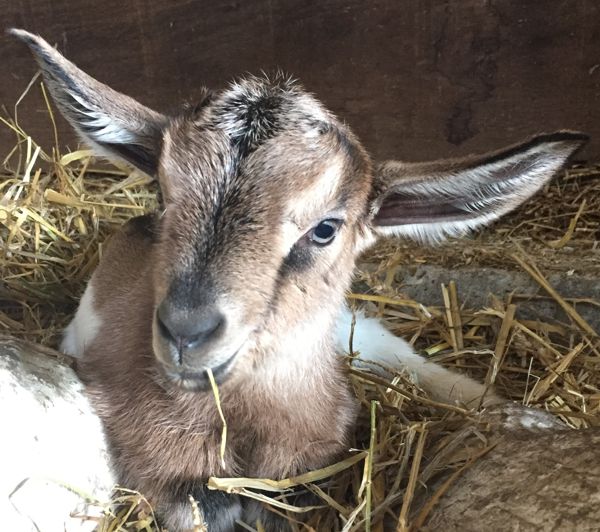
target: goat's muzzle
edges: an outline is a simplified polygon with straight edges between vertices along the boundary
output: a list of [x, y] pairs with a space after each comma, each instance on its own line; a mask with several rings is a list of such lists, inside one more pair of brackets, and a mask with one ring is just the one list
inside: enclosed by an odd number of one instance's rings
[[231, 344], [226, 335], [228, 324], [225, 317], [216, 306], [207, 306], [193, 309], [179, 308], [166, 299], [156, 309], [153, 326], [153, 345], [154, 353], [168, 378], [181, 387], [195, 390], [208, 388], [209, 384], [207, 369], [210, 369], [218, 382], [222, 381], [232, 366], [240, 346], [239, 342]]
[[157, 326], [159, 334], [175, 349], [171, 350], [174, 357], [173, 362], [178, 365], [183, 364], [185, 352], [198, 350], [210, 342], [222, 335], [225, 327], [225, 317], [216, 309], [211, 307], [200, 309], [188, 310], [178, 309], [165, 301], [157, 308], [156, 317]]

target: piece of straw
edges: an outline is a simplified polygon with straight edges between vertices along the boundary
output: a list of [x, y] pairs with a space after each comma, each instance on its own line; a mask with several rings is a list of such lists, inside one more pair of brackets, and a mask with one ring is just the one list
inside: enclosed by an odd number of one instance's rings
[[225, 469], [226, 466], [225, 461], [225, 456], [227, 440], [227, 424], [221, 405], [219, 390], [212, 371], [210, 368], [207, 368], [207, 373], [211, 386], [219, 415], [223, 424], [221, 437], [220, 450], [221, 465]]

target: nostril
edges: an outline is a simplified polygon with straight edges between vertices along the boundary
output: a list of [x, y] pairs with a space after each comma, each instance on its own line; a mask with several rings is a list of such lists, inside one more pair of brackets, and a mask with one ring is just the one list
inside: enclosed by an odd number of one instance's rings
[[177, 351], [181, 353], [185, 349], [191, 349], [199, 347], [206, 342], [220, 334], [225, 325], [225, 318], [220, 312], [206, 308], [189, 311], [175, 309], [164, 302], [157, 308], [156, 320], [159, 333], [168, 341], [176, 346]]
[[187, 348], [192, 348], [197, 347], [206, 341], [216, 336], [224, 324], [224, 318], [220, 313], [216, 312], [195, 323], [194, 332], [187, 334], [182, 337], [182, 343]]
[[175, 336], [172, 332], [170, 328], [167, 324], [168, 320], [165, 315], [164, 306], [160, 305], [157, 311], [157, 325], [161, 335], [166, 339], [174, 343], [178, 342]]

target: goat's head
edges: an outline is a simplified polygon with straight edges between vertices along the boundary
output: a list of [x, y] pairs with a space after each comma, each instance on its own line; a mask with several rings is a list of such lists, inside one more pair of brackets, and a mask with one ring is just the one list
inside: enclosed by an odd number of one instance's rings
[[[369, 157], [352, 132], [295, 82], [279, 77], [242, 79], [221, 92], [207, 93], [201, 103], [173, 118], [162, 115], [90, 78], [40, 38], [20, 30], [12, 31], [33, 50], [58, 106], [80, 135], [102, 155], [124, 160], [158, 179], [164, 203], [154, 258], [154, 294], [153, 345], [156, 358], [175, 383], [190, 389], [205, 387], [207, 367], [223, 380], [232, 367], [251, 368], [260, 363], [254, 350], [245, 349], [251, 343], [275, 342], [302, 334], [303, 321], [328, 330], [349, 284], [356, 256], [380, 234], [404, 235], [424, 240], [438, 240], [447, 235], [457, 235], [498, 218], [536, 192], [586, 138], [582, 134], [563, 132], [536, 137], [524, 144], [481, 157], [421, 164], [386, 162], [373, 169]], [[253, 351], [255, 359], [243, 355]]]

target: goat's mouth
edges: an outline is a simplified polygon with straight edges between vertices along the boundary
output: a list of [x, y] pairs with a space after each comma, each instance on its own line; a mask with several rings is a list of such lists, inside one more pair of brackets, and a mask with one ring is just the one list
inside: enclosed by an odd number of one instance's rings
[[195, 370], [192, 368], [184, 368], [178, 369], [162, 364], [160, 364], [165, 375], [172, 384], [181, 389], [187, 391], [207, 391], [211, 386], [209, 375], [209, 368], [217, 384], [223, 383], [226, 379], [231, 369], [240, 350], [238, 349], [228, 359], [214, 367]]

